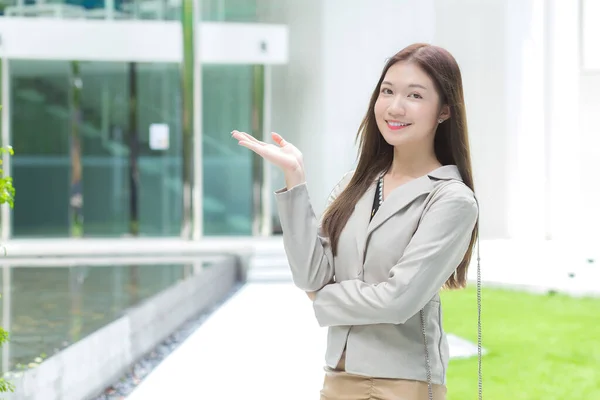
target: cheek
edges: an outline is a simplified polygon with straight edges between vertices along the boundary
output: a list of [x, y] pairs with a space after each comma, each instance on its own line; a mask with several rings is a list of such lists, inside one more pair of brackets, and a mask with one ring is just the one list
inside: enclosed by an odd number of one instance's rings
[[376, 101], [376, 102], [374, 106], [374, 111], [376, 118], [380, 118], [384, 115], [387, 108], [387, 106], [385, 103], [385, 101], [380, 98]]
[[437, 115], [435, 107], [432, 107], [428, 105], [424, 104], [414, 104], [413, 111], [415, 114], [419, 115], [421, 119], [434, 121], [437, 120]]

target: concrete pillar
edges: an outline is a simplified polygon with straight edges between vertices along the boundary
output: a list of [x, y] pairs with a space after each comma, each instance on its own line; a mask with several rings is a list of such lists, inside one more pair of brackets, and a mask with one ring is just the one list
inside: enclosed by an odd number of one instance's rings
[[579, 1], [549, 0], [547, 13], [548, 61], [547, 65], [548, 77], [546, 81], [549, 89], [548, 99], [547, 128], [549, 186], [548, 191], [549, 204], [548, 215], [548, 227], [551, 238], [565, 244], [573, 244], [582, 239], [584, 216], [581, 212], [583, 208], [582, 189], [582, 169], [580, 120], [579, 116], [580, 102], [580, 83]]
[[435, 0], [436, 17], [434, 43], [449, 50], [457, 60], [462, 74], [476, 192], [480, 205], [480, 234], [482, 239], [504, 239], [508, 237], [507, 202], [509, 190], [511, 183], [508, 178], [507, 163], [508, 151], [507, 132], [515, 126], [507, 122], [507, 60], [513, 57], [511, 50], [506, 44], [505, 33], [507, 25], [506, 7], [505, 0]]
[[196, 39], [200, 21], [200, 13], [199, 0], [183, 0], [182, 7], [183, 61], [182, 65], [183, 129], [183, 201], [181, 234], [182, 238], [197, 240], [202, 236], [202, 181], [201, 164], [202, 160], [201, 145], [201, 120], [202, 112], [201, 89], [201, 64], [199, 58], [199, 43]]
[[581, 36], [579, 39], [581, 43], [581, 67], [579, 91], [580, 139], [580, 143], [582, 166], [582, 195], [583, 199], [582, 216], [583, 227], [582, 231], [584, 236], [583, 243], [586, 250], [586, 257], [600, 261], [600, 231], [598, 227], [600, 223], [600, 185], [594, 184], [600, 175], [600, 167], [598, 163], [600, 156], [600, 125], [598, 124], [600, 112], [600, 99], [598, 95], [600, 91], [600, 23], [600, 3], [596, 0], [583, 0], [579, 11], [580, 17]]
[[506, 164], [507, 172], [507, 218], [508, 236], [512, 239], [531, 241], [545, 240], [546, 234], [546, 181], [547, 177], [546, 164], [545, 112], [547, 94], [545, 88], [545, 4], [545, 0], [508, 0], [506, 4], [505, 46], [506, 64], [505, 84], [507, 152]]

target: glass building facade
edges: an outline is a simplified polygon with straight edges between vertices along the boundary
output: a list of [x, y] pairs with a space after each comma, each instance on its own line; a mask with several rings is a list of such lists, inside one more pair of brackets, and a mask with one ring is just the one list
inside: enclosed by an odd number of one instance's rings
[[[50, 2], [42, 0], [6, 0], [0, 6], [0, 15], [22, 17], [48, 17], [102, 19], [135, 20], [179, 20], [181, 16], [181, 1], [157, 0], [58, 0]], [[259, 7], [256, 0], [200, 0], [201, 19], [205, 21], [222, 22], [256, 22], [259, 14]]]
[[[15, 149], [15, 155], [10, 158], [10, 171], [17, 192], [15, 206], [11, 211], [7, 230], [10, 238], [122, 237], [134, 235], [144, 237], [173, 237], [181, 235], [183, 206], [182, 69], [181, 63], [11, 59], [3, 61], [2, 80], [3, 101], [7, 107], [4, 140]], [[202, 153], [193, 156], [202, 166], [202, 235], [207, 236], [256, 235], [257, 193], [256, 183], [263, 176], [256, 157], [231, 139], [230, 132], [237, 128], [260, 136], [264, 125], [264, 65], [250, 63], [220, 64], [211, 63], [201, 66]], [[164, 13], [170, 2], [128, 1], [116, 0], [91, 2], [69, 1], [51, 4], [64, 10], [85, 9], [87, 17], [104, 17], [108, 8], [117, 13], [113, 18], [146, 19], [181, 19], [181, 4]], [[257, 20], [256, 0], [201, 0], [202, 20], [246, 22]], [[42, 3], [17, 1], [1, 9], [5, 16], [42, 16]], [[153, 141], [161, 133], [167, 132], [168, 144], [158, 149]], [[151, 5], [163, 7], [160, 15], [150, 13]], [[127, 9], [128, 15], [118, 14]]]
[[[13, 176], [18, 197], [13, 211], [12, 237], [64, 237], [70, 234], [69, 204], [71, 196], [73, 118], [77, 118], [81, 147], [81, 180], [83, 235], [89, 237], [110, 237], [128, 235], [132, 221], [130, 169], [132, 157], [136, 157], [138, 180], [136, 198], [140, 236], [177, 236], [181, 230], [182, 185], [181, 100], [180, 65], [78, 62], [78, 76], [74, 77], [74, 62], [54, 61], [28, 61], [10, 60], [10, 108], [11, 142], [16, 153], [11, 160]], [[255, 101], [262, 82], [254, 78], [262, 66], [244, 65], [211, 65], [203, 67], [203, 143], [202, 148], [204, 235], [250, 235], [252, 231], [252, 154], [230, 139], [231, 129], [251, 131], [261, 105]], [[169, 147], [164, 150], [153, 150], [150, 145], [150, 129], [157, 125], [169, 127]], [[79, 104], [75, 104], [72, 88], [74, 79], [80, 87]], [[74, 117], [74, 108], [78, 108], [80, 114]]]

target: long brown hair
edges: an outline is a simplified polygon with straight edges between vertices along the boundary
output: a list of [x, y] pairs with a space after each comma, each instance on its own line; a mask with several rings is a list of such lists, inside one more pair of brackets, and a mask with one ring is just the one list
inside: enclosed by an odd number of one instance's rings
[[[329, 238], [333, 253], [336, 254], [340, 234], [351, 215], [357, 202], [369, 188], [377, 176], [391, 167], [393, 159], [393, 146], [385, 141], [378, 128], [375, 117], [374, 108], [379, 95], [381, 85], [389, 68], [396, 63], [403, 61], [415, 63], [433, 80], [440, 98], [440, 105], [449, 105], [450, 117], [445, 123], [438, 125], [434, 140], [434, 148], [437, 159], [443, 165], [456, 165], [465, 184], [474, 191], [474, 187], [468, 137], [468, 133], [461, 74], [457, 62], [449, 52], [442, 48], [428, 44], [416, 43], [405, 48], [393, 56], [385, 65], [371, 97], [368, 110], [359, 128], [356, 139], [359, 143], [359, 160], [353, 176], [345, 189], [325, 211], [322, 224], [323, 230]], [[477, 236], [478, 222], [473, 231], [468, 251], [454, 273], [446, 282], [445, 287], [454, 289], [465, 287], [467, 271], [471, 258], [472, 252]]]

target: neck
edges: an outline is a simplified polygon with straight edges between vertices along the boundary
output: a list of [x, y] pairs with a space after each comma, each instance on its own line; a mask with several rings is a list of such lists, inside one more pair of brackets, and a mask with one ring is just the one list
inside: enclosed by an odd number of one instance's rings
[[392, 164], [388, 172], [388, 174], [395, 178], [410, 177], [418, 177], [428, 173], [442, 166], [442, 164], [438, 161], [433, 149], [427, 152], [417, 151], [414, 149], [401, 149], [397, 147], [394, 150], [394, 155]]

